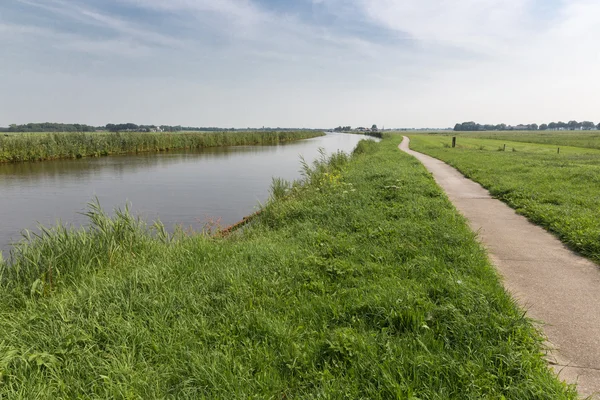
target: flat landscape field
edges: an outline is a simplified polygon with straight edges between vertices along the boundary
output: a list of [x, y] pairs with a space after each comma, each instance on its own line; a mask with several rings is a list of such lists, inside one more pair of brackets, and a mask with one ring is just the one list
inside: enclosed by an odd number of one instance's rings
[[[465, 176], [482, 184], [493, 196], [502, 200], [535, 223], [543, 226], [555, 234], [568, 246], [596, 262], [600, 262], [600, 155], [598, 133], [563, 132], [543, 133], [495, 133], [482, 132], [474, 133], [411, 135], [411, 148], [442, 160], [461, 171]], [[451, 136], [457, 136], [457, 148], [451, 148]]]
[[0, 398], [231, 399], [549, 399], [577, 399], [574, 389], [559, 382], [543, 359], [543, 339], [503, 287], [476, 237], [419, 161], [397, 150], [401, 136], [392, 136], [379, 143], [362, 141], [352, 157], [338, 153], [313, 166], [304, 165], [304, 181], [293, 185], [279, 180], [274, 182], [272, 200], [249, 226], [228, 236], [167, 234], [159, 224], [151, 229], [124, 211], [111, 219], [96, 206], [89, 208], [90, 229], [76, 232], [59, 227], [14, 249], [12, 261], [0, 262]]
[[445, 132], [444, 135], [474, 138], [491, 139], [510, 141], [549, 144], [557, 146], [568, 146], [600, 149], [600, 131], [540, 131], [536, 132], [528, 131], [490, 131], [486, 132]]

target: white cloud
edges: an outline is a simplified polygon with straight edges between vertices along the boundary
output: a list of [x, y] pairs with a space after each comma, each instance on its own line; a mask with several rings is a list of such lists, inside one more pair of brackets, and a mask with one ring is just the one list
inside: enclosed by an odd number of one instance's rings
[[61, 0], [47, 0], [43, 1], [35, 0], [19, 0], [19, 2], [48, 11], [57, 16], [88, 25], [110, 30], [118, 34], [126, 36], [137, 41], [159, 45], [174, 47], [180, 46], [182, 44], [170, 36], [166, 34], [159, 33], [152, 29], [144, 28], [133, 21], [123, 19], [117, 16], [104, 14], [91, 8], [79, 5], [71, 1]]
[[256, 6], [250, 0], [171, 0], [167, 1], [163, 0], [120, 0], [140, 7], [169, 12], [191, 12], [213, 14], [228, 18], [230, 22], [239, 25], [249, 25], [261, 23], [267, 20], [268, 14]]
[[498, 47], [516, 41], [523, 32], [527, 32], [532, 24], [532, 16], [526, 13], [533, 0], [405, 0], [401, 1], [393, 0], [360, 0], [367, 15], [374, 21], [386, 27], [409, 35], [419, 41], [463, 47], [472, 51], [480, 51], [489, 53], [498, 52]]
[[[122, 15], [73, 0], [20, 0], [59, 19], [61, 23], [37, 26], [16, 21], [0, 25], [0, 48], [29, 55], [27, 61], [9, 58], [0, 68], [0, 74], [10, 76], [7, 71], [24, 71], [10, 84], [12, 89], [37, 83], [39, 102], [31, 100], [27, 108], [28, 91], [16, 98], [0, 94], [0, 104], [6, 120], [20, 122], [42, 119], [69, 120], [68, 116], [94, 118], [93, 123], [121, 120], [228, 126], [317, 126], [378, 124], [388, 126], [449, 126], [461, 120], [516, 123], [561, 119], [595, 119], [595, 97], [600, 88], [595, 69], [600, 57], [598, 48], [600, 3], [590, 0], [556, 1], [550, 13], [539, 10], [541, 0], [303, 0], [313, 13], [323, 13], [331, 23], [320, 23], [300, 13], [277, 12], [253, 0], [110, 0], [165, 17], [158, 25], [136, 18], [134, 14]], [[98, 37], [73, 30], [61, 30], [70, 20], [107, 33]], [[96, 96], [88, 103], [76, 100], [81, 88]], [[55, 100], [55, 93], [62, 91], [72, 94]], [[94, 63], [84, 64], [82, 56], [94, 58]], [[53, 76], [42, 86], [43, 76]], [[114, 96], [119, 91], [135, 95]], [[44, 63], [34, 62], [37, 55]]]

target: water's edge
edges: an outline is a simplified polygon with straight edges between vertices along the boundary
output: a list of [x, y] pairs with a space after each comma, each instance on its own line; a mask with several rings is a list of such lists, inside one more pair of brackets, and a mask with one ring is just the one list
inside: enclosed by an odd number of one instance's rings
[[171, 151], [167, 152], [34, 163], [0, 164], [0, 233], [0, 249], [7, 253], [11, 244], [20, 240], [20, 233], [24, 228], [37, 233], [38, 225], [53, 226], [60, 220], [63, 224], [77, 226], [87, 225], [86, 218], [81, 213], [86, 211], [88, 203], [97, 198], [104, 210], [113, 210], [129, 204], [133, 213], [148, 221], [160, 220], [170, 230], [177, 225], [200, 232], [207, 223], [229, 227], [255, 212], [257, 204], [267, 200], [273, 176], [292, 181], [300, 177], [300, 154], [309, 163], [319, 157], [319, 147], [329, 153], [340, 150], [350, 153], [365, 136], [342, 134], [329, 134], [321, 137], [271, 146], [246, 146], [203, 149], [199, 151]]

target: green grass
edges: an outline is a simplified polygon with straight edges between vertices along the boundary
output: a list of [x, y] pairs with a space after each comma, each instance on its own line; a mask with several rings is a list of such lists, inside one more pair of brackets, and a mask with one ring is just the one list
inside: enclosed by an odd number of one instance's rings
[[575, 392], [557, 381], [542, 358], [542, 339], [505, 291], [479, 242], [420, 163], [397, 150], [398, 136], [379, 143], [361, 141], [352, 159], [340, 153], [315, 166], [304, 165], [304, 184], [276, 181], [272, 199], [252, 224], [228, 237], [167, 235], [159, 224], [153, 228], [123, 212], [110, 219], [97, 207], [90, 208], [91, 226], [86, 232], [57, 228], [15, 249], [10, 266], [1, 267], [0, 314], [0, 398], [91, 398], [150, 399], [154, 398], [259, 399], [576, 399]]
[[206, 147], [250, 145], [265, 145], [322, 136], [323, 132], [309, 131], [254, 131], [250, 132], [196, 132], [174, 133], [142, 133], [132, 132], [110, 133], [103, 132], [81, 133], [18, 133], [5, 136], [0, 135], [0, 162], [17, 162], [104, 156], [118, 154], [165, 151], [177, 149], [194, 149]]
[[[458, 169], [466, 176], [480, 183], [490, 191], [492, 195], [504, 201], [534, 222], [543, 226], [552, 232], [573, 249], [595, 261], [600, 263], [600, 150], [584, 148], [561, 146], [559, 155], [556, 145], [537, 144], [465, 137], [458, 137], [458, 144], [456, 149], [450, 149], [450, 138], [433, 135], [423, 136], [411, 136], [411, 147], [415, 150], [428, 154], [447, 162]], [[506, 143], [506, 151], [498, 151], [503, 148]]]
[[600, 131], [540, 131], [536, 132], [526, 131], [501, 131], [497, 132], [449, 132], [443, 134], [449, 136], [455, 136], [473, 138], [492, 139], [509, 141], [548, 144], [556, 146], [567, 146], [600, 149]]

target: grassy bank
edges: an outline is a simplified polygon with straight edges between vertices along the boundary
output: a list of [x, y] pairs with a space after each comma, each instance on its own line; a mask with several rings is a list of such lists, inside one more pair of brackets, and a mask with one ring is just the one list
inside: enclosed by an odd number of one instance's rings
[[397, 150], [398, 136], [379, 143], [361, 142], [353, 158], [338, 154], [317, 166], [305, 166], [305, 185], [274, 182], [273, 199], [249, 226], [223, 239], [206, 235], [169, 237], [159, 226], [153, 230], [124, 212], [109, 220], [99, 209], [90, 209], [91, 228], [86, 232], [73, 232], [60, 228], [14, 251], [13, 267], [1, 269], [0, 316], [0, 398], [125, 398], [290, 399], [294, 398], [407, 399], [575, 399], [575, 395], [556, 380], [541, 357], [541, 338], [504, 290], [476, 238], [419, 162]]
[[108, 155], [132, 153], [165, 151], [177, 149], [194, 149], [206, 147], [250, 145], [266, 145], [321, 136], [323, 132], [309, 131], [254, 131], [252, 132], [196, 132], [174, 133], [144, 133], [132, 132], [110, 133], [17, 133], [6, 136], [0, 136], [0, 162], [17, 162], [104, 156]]
[[492, 195], [504, 201], [534, 222], [543, 226], [556, 234], [573, 249], [600, 263], [600, 151], [595, 149], [561, 146], [559, 155], [555, 144], [539, 144], [483, 139], [471, 137], [459, 137], [457, 149], [449, 149], [450, 137], [429, 136], [411, 136], [411, 147], [415, 150], [428, 154], [447, 162], [461, 171], [466, 176], [480, 183], [490, 191]]

